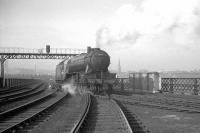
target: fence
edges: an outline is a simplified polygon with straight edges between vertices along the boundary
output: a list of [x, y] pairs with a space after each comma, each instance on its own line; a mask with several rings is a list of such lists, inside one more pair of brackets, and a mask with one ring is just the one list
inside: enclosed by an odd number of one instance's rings
[[25, 83], [31, 81], [41, 81], [41, 80], [45, 81], [54, 80], [54, 77], [56, 76], [52, 75], [26, 75], [20, 74], [12, 75], [9, 74], [5, 75], [4, 81], [2, 77], [0, 77], [0, 89], [6, 87], [4, 88], [9, 88], [13, 86], [17, 86], [24, 82]]
[[200, 78], [162, 78], [161, 83], [161, 90], [164, 92], [176, 93], [191, 94], [198, 95], [200, 90]]
[[128, 78], [117, 78], [114, 83], [114, 89], [119, 90], [131, 90], [131, 88], [130, 79]]
[[11, 88], [18, 87], [22, 86], [26, 84], [38, 82], [42, 82], [41, 81], [40, 79], [24, 79], [10, 78], [6, 78], [4, 82], [5, 82], [5, 86], [3, 87], [7, 88]]
[[135, 93], [148, 93], [163, 92], [172, 93], [183, 94], [196, 95], [200, 95], [200, 78], [160, 78], [159, 73], [133, 73], [129, 75], [129, 78], [117, 78], [114, 84], [114, 89], [122, 91], [127, 91]]
[[159, 91], [160, 87], [160, 80], [159, 73], [155, 72], [151, 72], [153, 73], [133, 73], [129, 74], [129, 78], [117, 78], [114, 84], [114, 86], [113, 88], [117, 90], [126, 91], [137, 93], [154, 93]]

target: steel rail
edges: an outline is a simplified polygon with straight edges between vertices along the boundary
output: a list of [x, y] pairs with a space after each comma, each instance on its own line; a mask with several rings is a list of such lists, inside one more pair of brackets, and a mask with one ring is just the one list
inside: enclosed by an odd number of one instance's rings
[[[0, 89], [0, 95], [4, 95], [6, 93], [10, 93], [18, 91], [23, 90], [25, 87], [30, 86], [36, 83], [32, 82], [30, 83], [22, 84], [17, 86], [4, 89]], [[40, 82], [39, 81], [39, 83], [40, 83]], [[42, 82], [41, 81], [41, 83], [42, 83]]]
[[184, 111], [193, 112], [199, 113], [200, 111], [200, 104], [198, 100], [199, 99], [192, 101], [182, 100], [178, 98], [179, 99], [172, 98], [172, 100], [169, 96], [168, 100], [165, 96], [163, 99], [160, 97], [156, 97], [148, 96], [148, 95], [144, 98], [141, 96], [130, 97], [122, 96], [117, 96], [116, 99], [121, 99], [121, 101], [127, 101], [125, 102], [139, 105], [146, 105], [158, 107], [158, 106], [163, 107], [163, 109], [167, 107], [175, 110], [175, 109]]
[[175, 110], [179, 112], [183, 112], [196, 113], [200, 113], [200, 110], [186, 108], [174, 106], [170, 106], [158, 104], [149, 103], [145, 102], [147, 103], [143, 102], [125, 102], [125, 103], [133, 105], [137, 105], [146, 106], [155, 107], [163, 109], [171, 110]]
[[22, 89], [22, 90], [14, 92], [15, 93], [8, 94], [10, 93], [3, 95], [1, 95], [0, 98], [0, 102], [4, 100], [4, 99], [7, 100], [10, 98], [12, 98], [16, 97], [20, 95], [26, 94], [35, 90], [36, 89], [40, 88], [43, 84], [44, 83], [39, 83], [41, 84], [38, 84], [32, 88], [30, 89], [29, 87], [28, 89], [26, 88]]
[[[187, 100], [192, 100], [190, 101], [196, 100], [200, 100], [200, 97], [197, 95], [188, 95], [174, 94], [162, 93], [162, 95], [160, 94], [162, 97], [169, 98], [169, 97], [172, 98], [177, 98]], [[159, 94], [158, 95], [159, 97]]]
[[200, 109], [200, 104], [198, 100], [189, 100], [177, 98], [168, 98], [164, 97], [166, 98], [157, 97], [159, 98], [155, 97], [147, 97], [147, 99], [143, 100], [145, 99], [141, 99], [142, 101], [149, 102], [149, 101], [152, 102], [160, 104], [164, 104], [172, 106], [176, 106], [183, 107], [190, 109], [193, 108], [191, 109], [197, 108], [195, 109]]
[[9, 113], [13, 113], [17, 110], [19, 110], [28, 106], [42, 100], [45, 98], [49, 97], [50, 96], [56, 92], [56, 90], [54, 90], [50, 92], [44, 96], [37, 99], [35, 99], [26, 103], [21, 105], [8, 110], [1, 112], [0, 113], [0, 118], [1, 118], [9, 114]]
[[10, 98], [8, 99], [4, 99], [1, 101], [0, 102], [2, 105], [3, 103], [2, 107], [3, 105], [4, 107], [4, 103], [7, 104], [12, 102], [16, 103], [14, 102], [19, 102], [16, 100], [18, 100], [29, 97], [29, 96], [33, 96], [42, 92], [46, 90], [45, 89], [43, 86], [46, 86], [44, 85], [39, 88], [37, 88], [28, 93], [26, 93], [22, 95], [18, 95], [15, 97]]
[[[21, 119], [17, 122], [15, 122], [15, 119], [13, 123], [11, 120], [11, 124], [3, 129], [0, 130], [0, 133], [5, 133], [9, 131], [15, 130], [16, 127], [20, 125], [22, 125], [30, 120], [34, 118], [43, 112], [44, 112], [49, 109], [49, 108], [53, 106], [61, 100], [67, 95], [65, 94], [66, 95], [62, 95], [62, 97], [55, 97], [55, 99], [51, 100], [50, 98], [50, 100], [43, 103], [41, 104], [43, 105], [37, 105], [35, 106], [40, 106], [35, 108], [34, 107], [27, 110], [28, 111], [23, 112], [23, 111], [21, 112], [22, 116], [27, 115], [27, 116]], [[43, 100], [47, 98], [48, 96], [44, 98], [39, 100], [41, 103], [42, 101], [40, 100]]]
[[152, 102], [156, 103], [160, 103], [169, 104], [169, 105], [173, 104], [177, 106], [183, 106], [187, 105], [188, 108], [188, 105], [192, 105], [191, 106], [199, 108], [200, 103], [199, 102], [198, 100], [192, 100], [194, 101], [182, 99], [176, 98], [178, 99], [173, 98], [169, 98], [163, 97], [164, 98], [158, 97], [146, 97], [146, 99], [145, 99], [140, 96], [141, 97], [134, 97], [136, 98], [131, 97], [130, 99], [140, 101]]
[[125, 115], [127, 118], [128, 122], [129, 122], [132, 129], [134, 133], [140, 132], [139, 133], [143, 132], [141, 133], [146, 133], [150, 132], [144, 124], [143, 126], [143, 122], [133, 113], [133, 110], [130, 110], [127, 105], [128, 104], [125, 104], [117, 100], [116, 101], [121, 108], [125, 113]]
[[89, 111], [91, 104], [91, 98], [90, 94], [87, 94], [86, 106], [83, 112], [83, 113], [80, 118], [74, 126], [70, 132], [71, 133], [78, 133], [81, 127], [81, 126], [83, 123]]
[[127, 104], [134, 105], [146, 106], [153, 107], [162, 108], [160, 109], [174, 110], [180, 112], [187, 112], [192, 113], [190, 112], [195, 113], [200, 113], [200, 110], [194, 109], [196, 108], [191, 108], [190, 106], [190, 108], [178, 105], [177, 104], [171, 105], [163, 102], [161, 103], [155, 102], [157, 103], [152, 103], [155, 101], [145, 101], [141, 99], [141, 100], [134, 99], [120, 98], [115, 98], [115, 99]]
[[[91, 130], [90, 128], [94, 128], [93, 130], [96, 130], [92, 132], [99, 132], [97, 131], [105, 132], [103, 131], [107, 132], [113, 130], [111, 131], [122, 132], [120, 131], [125, 132], [133, 133], [132, 129], [131, 128], [129, 123], [128, 122], [126, 117], [123, 112], [120, 108], [118, 104], [115, 101], [109, 100], [108, 99], [104, 97], [98, 96], [99, 97], [97, 101], [99, 101], [99, 106], [98, 104], [100, 110], [93, 112], [98, 107], [94, 107], [96, 106], [96, 103], [93, 103], [92, 107], [90, 107], [90, 111], [92, 112], [87, 112], [87, 116], [85, 116], [89, 118], [85, 118], [84, 118], [87, 124], [88, 123], [87, 120], [88, 119], [89, 123], [94, 124], [93, 122], [97, 121], [96, 122], [98, 123], [95, 123], [99, 126], [91, 127], [91, 125], [87, 127], [88, 126], [83, 126], [79, 125], [79, 127], [76, 131], [76, 133], [81, 131], [82, 130], [85, 132], [84, 130]], [[101, 127], [104, 126], [100, 124], [107, 124], [106, 128], [108, 129]], [[100, 117], [96, 119], [99, 121], [94, 120], [93, 117], [97, 117], [96, 116]], [[109, 126], [109, 124], [111, 128], [108, 128]], [[81, 126], [81, 130], [80, 128]], [[71, 133], [73, 133], [72, 131]]]
[[130, 133], [133, 133], [132, 129], [129, 122], [128, 121], [124, 113], [121, 108], [117, 103], [115, 100], [110, 100], [115, 104], [116, 108], [119, 108], [117, 109], [121, 112], [120, 113], [122, 116], [125, 122], [125, 124], [127, 127]]

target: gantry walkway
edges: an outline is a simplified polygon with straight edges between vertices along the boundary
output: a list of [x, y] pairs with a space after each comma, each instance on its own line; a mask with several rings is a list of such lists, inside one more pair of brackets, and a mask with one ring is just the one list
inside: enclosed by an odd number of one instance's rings
[[49, 53], [46, 53], [46, 49], [37, 49], [19, 48], [13, 48], [9, 47], [5, 48], [6, 47], [0, 47], [0, 59], [63, 59], [71, 57], [79, 54], [87, 52], [83, 49], [67, 49], [55, 48], [51, 48]]

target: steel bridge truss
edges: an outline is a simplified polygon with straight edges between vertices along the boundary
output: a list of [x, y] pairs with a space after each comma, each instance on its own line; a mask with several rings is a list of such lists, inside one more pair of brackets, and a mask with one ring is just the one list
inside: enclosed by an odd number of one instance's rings
[[36, 49], [18, 48], [6, 48], [0, 47], [0, 59], [63, 59], [67, 58], [83, 53], [85, 53], [85, 50], [83, 49], [70, 49], [52, 48], [50, 49], [50, 53], [46, 53], [45, 50], [46, 49]]
[[0, 47], [0, 60], [1, 72], [0, 83], [0, 87], [4, 87], [5, 83], [4, 76], [4, 62], [8, 59], [67, 59], [71, 57], [75, 56], [79, 54], [87, 52], [83, 49], [61, 49], [56, 48], [50, 49], [51, 50], [47, 53], [45, 49], [36, 49], [18, 48], [6, 48]]
[[37, 53], [39, 54], [35, 53], [0, 53], [1, 60], [2, 59], [63, 59], [68, 58], [74, 56], [78, 55], [76, 54], [41, 54]]

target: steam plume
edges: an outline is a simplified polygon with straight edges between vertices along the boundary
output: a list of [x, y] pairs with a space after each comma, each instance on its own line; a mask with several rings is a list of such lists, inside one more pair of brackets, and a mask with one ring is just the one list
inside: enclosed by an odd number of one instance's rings
[[67, 82], [62, 85], [62, 89], [64, 93], [68, 93], [72, 95], [80, 95], [85, 93], [89, 93], [89, 92], [86, 86], [74, 85], [74, 81], [72, 80], [71, 80]]
[[[109, 46], [130, 46], [137, 43], [140, 40], [157, 37], [157, 36], [165, 38], [166, 34], [168, 36], [170, 35], [170, 39], [176, 44], [185, 45], [191, 44], [195, 44], [198, 40], [198, 35], [200, 28], [199, 22], [200, 22], [199, 18], [200, 10], [200, 0], [144, 0], [137, 4], [127, 4], [122, 6], [116, 11], [114, 16], [108, 19], [105, 25], [99, 28], [96, 33], [96, 43], [98, 47]], [[168, 40], [169, 37], [166, 37]]]
[[74, 87], [72, 83], [64, 83], [66, 84], [62, 85], [62, 90], [66, 93], [70, 93], [72, 95], [76, 95], [77, 94], [77, 90], [75, 86]]

